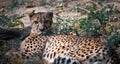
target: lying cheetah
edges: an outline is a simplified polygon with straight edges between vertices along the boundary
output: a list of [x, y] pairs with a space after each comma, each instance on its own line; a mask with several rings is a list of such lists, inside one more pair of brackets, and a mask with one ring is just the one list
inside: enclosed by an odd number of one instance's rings
[[[29, 29], [30, 31], [31, 27], [29, 27], [26, 31], [26, 27], [24, 28], [15, 28], [9, 27], [11, 28], [0, 27], [1, 31], [0, 29], [0, 40], [9, 40], [13, 39], [12, 42], [14, 43], [11, 44], [17, 44], [17, 46], [12, 47], [11, 45], [12, 49], [10, 47], [9, 51], [4, 54], [7, 59], [8, 59], [10, 64], [22, 64], [23, 63], [24, 64], [25, 63], [26, 64], [26, 59], [24, 63], [24, 61], [24, 60], [21, 55], [18, 48], [19, 48], [19, 45], [21, 42], [22, 41], [27, 37], [32, 34], [33, 34], [31, 31], [31, 34], [29, 34]], [[39, 21], [39, 24], [37, 24], [37, 21], [33, 22], [31, 21], [32, 25], [34, 25], [34, 27], [32, 27], [32, 28], [36, 28], [35, 27], [36, 24], [36, 27], [41, 27], [37, 29], [32, 29], [32, 31], [36, 30], [39, 30], [36, 32], [40, 33], [45, 34], [45, 32], [49, 33], [47, 31], [49, 30], [52, 23], [53, 23], [52, 19], [53, 13], [51, 12], [39, 12], [37, 13], [31, 13], [29, 14], [30, 20], [35, 20], [34, 18], [38, 18], [37, 19], [35, 19]], [[16, 41], [14, 42], [13, 41], [14, 39]], [[35, 63], [36, 59], [35, 58], [35, 61], [33, 60]], [[27, 62], [28, 64], [30, 63], [28, 62]], [[22, 40], [21, 38], [22, 36]]]
[[[53, 14], [51, 13], [46, 14], [49, 16], [44, 16], [40, 13], [38, 13], [36, 14], [30, 15], [30, 17], [32, 24], [32, 28], [31, 33], [21, 44], [20, 48], [20, 52], [24, 58], [28, 58], [33, 57], [37, 55], [39, 55], [41, 59], [44, 59], [49, 64], [71, 64], [69, 63], [76, 64], [115, 64], [114, 59], [114, 57], [113, 59], [109, 50], [109, 48], [105, 41], [101, 40], [101, 38], [87, 37], [76, 36], [70, 35], [43, 35], [41, 34], [44, 29], [50, 27], [51, 24], [48, 22], [41, 23], [41, 21], [47, 21], [52, 19]], [[43, 19], [48, 17], [52, 17], [49, 19], [45, 19], [47, 20]], [[50, 25], [45, 27], [46, 24], [48, 24]], [[68, 60], [69, 59], [71, 60]]]

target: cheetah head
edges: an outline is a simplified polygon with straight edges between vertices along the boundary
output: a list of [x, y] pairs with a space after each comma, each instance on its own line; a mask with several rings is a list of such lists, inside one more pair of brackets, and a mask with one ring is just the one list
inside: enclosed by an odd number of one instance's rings
[[51, 25], [53, 22], [52, 17], [53, 19], [53, 13], [51, 12], [40, 12], [36, 13], [30, 13], [29, 16], [31, 23], [32, 26], [31, 33], [35, 33], [40, 34], [45, 30], [49, 29]]

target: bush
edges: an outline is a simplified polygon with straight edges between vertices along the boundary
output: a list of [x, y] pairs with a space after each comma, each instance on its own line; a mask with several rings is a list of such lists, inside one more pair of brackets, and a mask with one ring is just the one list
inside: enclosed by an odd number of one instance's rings
[[[114, 19], [114, 15], [117, 14], [119, 14], [120, 12], [115, 9], [115, 5], [113, 4], [114, 5], [109, 5], [109, 4], [105, 6], [104, 6], [100, 3], [98, 3], [101, 9], [98, 9], [94, 6], [96, 5], [91, 5], [86, 7], [86, 9], [90, 12], [85, 13], [87, 14], [87, 18], [82, 18], [78, 20], [74, 20], [73, 18], [68, 18], [64, 20], [58, 16], [57, 21], [54, 25], [53, 23], [54, 28], [53, 26], [52, 29], [59, 29], [57, 30], [61, 33], [68, 34], [72, 34], [76, 33], [78, 35], [83, 35], [96, 36], [100, 35], [105, 36], [103, 35], [107, 36], [107, 39], [109, 43], [115, 43], [119, 41], [120, 37], [120, 33], [116, 32], [120, 29], [118, 27], [114, 26], [109, 26], [108, 23], [113, 22], [120, 22], [117, 20], [115, 20], [119, 18]], [[77, 22], [78, 26], [76, 30], [76, 26], [72, 25], [75, 23]], [[108, 29], [109, 27], [109, 31]]]

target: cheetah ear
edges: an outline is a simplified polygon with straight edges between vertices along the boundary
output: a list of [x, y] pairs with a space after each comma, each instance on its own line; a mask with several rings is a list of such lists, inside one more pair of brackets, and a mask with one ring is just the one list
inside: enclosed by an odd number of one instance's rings
[[34, 12], [36, 11], [34, 10], [30, 13], [29, 14], [29, 15], [30, 20], [32, 16], [36, 14]]
[[53, 12], [47, 12], [46, 18], [52, 19], [53, 17]]

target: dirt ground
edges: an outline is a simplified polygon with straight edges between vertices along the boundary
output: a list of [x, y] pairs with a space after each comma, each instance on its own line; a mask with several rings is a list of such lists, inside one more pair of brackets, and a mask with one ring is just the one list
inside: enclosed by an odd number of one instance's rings
[[[54, 13], [54, 17], [53, 19], [55, 23], [56, 21], [56, 14], [59, 13], [59, 15], [63, 18], [73, 17], [73, 18], [77, 19], [81, 17], [83, 17], [80, 12], [71, 12], [70, 9], [72, 9], [76, 4], [77, 3], [81, 4], [79, 6], [84, 9], [85, 7], [86, 6], [91, 3], [97, 4], [95, 3], [101, 1], [105, 4], [112, 4], [114, 3], [117, 7], [119, 11], [120, 9], [120, 1], [118, 0], [104, 0], [106, 1], [102, 0], [71, 0], [73, 1], [67, 0], [63, 0], [63, 2], [61, 2], [62, 0], [61, 1], [57, 0], [31, 0], [32, 2], [31, 7], [33, 3], [33, 7], [27, 8], [26, 7], [22, 5], [20, 5], [20, 3], [25, 2], [26, 2], [27, 1], [27, 4], [26, 5], [27, 7], [30, 3], [29, 4], [29, 0], [28, 1], [18, 0], [19, 1], [15, 0], [16, 1], [18, 2], [19, 5], [11, 10], [10, 10], [5, 13], [4, 14], [11, 17], [12, 16], [14, 17], [16, 15], [20, 16], [24, 15], [25, 17], [21, 19], [20, 20], [26, 25], [24, 26], [28, 26], [30, 25], [29, 22], [28, 14], [34, 10], [36, 11], [34, 12], [45, 12], [52, 11]], [[9, 6], [14, 3], [14, 1], [14, 0], [5, 0], [0, 0], [1, 4], [0, 3], [0, 8], [5, 8]], [[66, 4], [63, 8], [61, 7], [65, 4]]]

